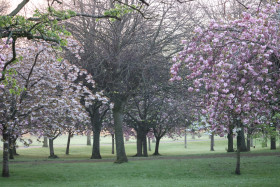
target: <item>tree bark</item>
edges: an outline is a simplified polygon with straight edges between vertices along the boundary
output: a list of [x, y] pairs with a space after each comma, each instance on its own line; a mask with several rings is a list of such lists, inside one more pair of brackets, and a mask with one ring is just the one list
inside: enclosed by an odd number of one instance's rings
[[264, 132], [263, 135], [262, 147], [267, 147], [267, 136]]
[[13, 141], [10, 135], [9, 140], [9, 159], [14, 159], [13, 148], [14, 144], [13, 146]]
[[156, 138], [156, 142], [155, 151], [153, 155], [157, 156], [160, 155], [159, 152], [159, 148], [160, 138]]
[[91, 132], [89, 130], [87, 133], [87, 145], [91, 146]]
[[122, 127], [123, 123], [123, 111], [125, 103], [125, 101], [118, 98], [114, 100], [113, 114], [115, 130], [116, 146], [117, 157], [115, 163], [119, 163], [128, 162], [128, 161], [125, 150], [123, 135], [123, 131]]
[[148, 137], [148, 150], [151, 151], [151, 139], [152, 138]]
[[276, 125], [274, 122], [273, 126], [271, 138], [271, 145], [270, 149], [273, 150], [277, 149], [276, 148]]
[[237, 138], [237, 145], [240, 145], [240, 152], [246, 152], [247, 151], [247, 147], [245, 141], [245, 137], [244, 128], [242, 125], [240, 133], [240, 138]]
[[232, 129], [230, 129], [230, 133], [229, 131], [227, 138], [228, 138], [228, 147], [227, 152], [234, 152], [234, 150], [233, 146], [234, 148], [233, 143], [233, 134]]
[[48, 147], [48, 138], [46, 137], [44, 137], [43, 143], [43, 147]]
[[142, 139], [142, 135], [140, 135], [140, 130], [138, 130], [137, 133], [137, 144], [136, 142], [137, 146], [137, 152], [135, 156], [138, 157], [142, 157], [143, 155], [143, 151], [142, 147], [143, 149], [142, 145], [143, 145]]
[[210, 151], [214, 151], [214, 134], [212, 132], [211, 137], [211, 142], [210, 147]]
[[184, 133], [184, 146], [187, 150], [187, 130], [185, 128]]
[[237, 139], [237, 158], [236, 167], [235, 174], [239, 175], [241, 174], [240, 169], [240, 150], [242, 142], [242, 130], [238, 132]]
[[50, 154], [49, 158], [54, 158], [52, 159], [58, 158], [58, 156], [54, 154], [54, 150], [53, 143], [54, 140], [51, 138], [49, 138], [49, 144]]
[[114, 134], [111, 134], [112, 138], [112, 154], [116, 153], [115, 152], [114, 150], [115, 150], [114, 146], [115, 144], [114, 140], [115, 140]]
[[3, 129], [3, 136], [2, 134], [3, 138], [3, 164], [2, 173], [2, 177], [8, 177], [10, 176], [9, 171], [9, 159], [8, 161], [9, 153], [9, 133], [8, 133], [6, 128], [4, 126]]
[[70, 143], [71, 138], [72, 134], [72, 133], [70, 130], [68, 133], [68, 137], [66, 151], [66, 155], [69, 155]]
[[92, 118], [92, 122], [93, 138], [93, 143], [91, 159], [100, 159], [102, 158], [100, 152], [100, 139], [101, 125], [102, 125], [100, 117], [99, 108], [97, 108], [96, 110], [95, 108]]
[[248, 131], [247, 136], [247, 151], [250, 151], [251, 145], [251, 135]]
[[147, 139], [146, 135], [142, 137], [144, 138], [142, 140], [143, 146], [143, 155], [144, 157], [148, 157], [147, 144]]

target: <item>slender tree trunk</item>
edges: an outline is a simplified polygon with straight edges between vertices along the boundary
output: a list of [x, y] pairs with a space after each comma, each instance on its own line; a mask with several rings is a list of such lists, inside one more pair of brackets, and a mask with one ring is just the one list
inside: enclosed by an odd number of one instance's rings
[[3, 131], [3, 164], [2, 173], [2, 177], [8, 177], [10, 176], [9, 171], [9, 159], [8, 161], [9, 153], [9, 133], [8, 133], [6, 128], [4, 126]]
[[152, 138], [148, 137], [148, 148], [150, 152], [151, 150], [151, 139]]
[[53, 141], [55, 141], [51, 138], [49, 138], [49, 144], [50, 154], [49, 158], [54, 158], [52, 159], [57, 158], [58, 158], [58, 156], [54, 154], [54, 150]]
[[264, 132], [263, 135], [262, 147], [267, 147], [267, 136]]
[[250, 140], [250, 147], [253, 147], [254, 146], [253, 141], [253, 137], [251, 133]]
[[247, 136], [247, 151], [250, 151], [251, 145], [251, 135], [248, 131]]
[[87, 133], [87, 145], [89, 145], [90, 147], [91, 143], [91, 132], [89, 130]]
[[239, 140], [238, 138], [237, 140], [237, 144], [239, 145], [238, 143], [240, 143], [240, 148], [240, 152], [246, 152], [247, 150], [247, 148], [245, 138], [244, 127], [241, 127], [240, 136]]
[[92, 120], [93, 136], [93, 141], [92, 154], [91, 159], [100, 159], [102, 158], [100, 152], [100, 139], [101, 125], [102, 125], [100, 117], [99, 108], [94, 110], [94, 113], [92, 117], [93, 118]]
[[212, 132], [211, 136], [211, 140], [210, 151], [214, 151], [214, 134]]
[[269, 149], [274, 150], [276, 149], [276, 125], [274, 122], [273, 127], [271, 138], [271, 148]]
[[144, 135], [142, 139], [143, 145], [143, 155], [144, 157], [148, 157], [147, 144], [147, 139], [146, 134], [145, 137]]
[[13, 148], [14, 144], [13, 146], [13, 141], [10, 135], [9, 140], [9, 159], [14, 159]]
[[66, 151], [66, 155], [69, 155], [70, 143], [71, 138], [72, 134], [72, 133], [70, 130], [68, 133], [68, 137]]
[[156, 142], [155, 151], [153, 155], [157, 156], [160, 155], [159, 152], [159, 148], [160, 138], [156, 138]]
[[195, 139], [195, 133], [193, 131], [192, 135], [192, 139]]
[[45, 137], [44, 136], [43, 145], [42, 147], [48, 147], [48, 139], [49, 138]]
[[230, 133], [229, 131], [227, 138], [228, 138], [228, 147], [227, 152], [234, 152], [234, 150], [233, 146], [234, 148], [233, 143], [233, 134], [232, 129], [230, 129]]
[[13, 152], [13, 156], [14, 154], [15, 156], [20, 154], [18, 154], [16, 148], [17, 144], [16, 145], [17, 138], [13, 138], [12, 140], [13, 144], [13, 150], [12, 148]]
[[111, 134], [112, 138], [112, 154], [116, 153], [115, 152], [114, 150], [115, 150], [114, 146], [115, 144], [114, 140], [115, 140], [114, 134]]
[[240, 169], [240, 150], [241, 146], [242, 142], [241, 144], [242, 138], [242, 131], [239, 131], [237, 137], [237, 158], [236, 167], [235, 174], [239, 175], [241, 174]]
[[187, 150], [187, 130], [185, 128], [184, 133], [184, 146]]
[[125, 101], [120, 100], [116, 99], [115, 103], [114, 101], [113, 115], [115, 128], [116, 146], [117, 157], [115, 163], [121, 163], [126, 162], [128, 161], [125, 150], [123, 135], [123, 131], [122, 127], [123, 123], [123, 110], [125, 102]]

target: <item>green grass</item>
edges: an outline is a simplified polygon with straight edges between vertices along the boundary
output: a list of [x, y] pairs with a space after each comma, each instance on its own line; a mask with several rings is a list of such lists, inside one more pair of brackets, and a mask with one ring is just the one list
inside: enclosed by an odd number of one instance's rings
[[177, 159], [167, 160], [131, 161], [124, 164], [102, 163], [71, 163], [49, 164], [13, 164], [10, 166], [12, 178], [0, 178], [0, 182], [1, 186], [14, 187], [29, 186], [57, 186], [61, 187], [66, 186], [92, 186], [96, 187], [100, 186], [107, 187], [113, 186], [126, 187], [148, 187], [152, 186], [157, 187], [206, 186], [257, 186], [279, 186], [280, 182], [279, 174], [280, 172], [280, 157], [274, 156], [242, 158], [241, 170], [242, 174], [240, 177], [233, 174], [235, 163], [235, 158], [195, 159]]
[[[235, 154], [231, 153], [233, 157], [184, 159], [184, 156], [196, 156], [209, 154], [226, 154], [227, 141], [225, 138], [215, 137], [215, 152], [210, 152], [210, 140], [206, 135], [194, 141], [188, 138], [188, 146], [185, 150], [184, 143], [180, 137], [175, 141], [168, 139], [164, 139], [160, 145], [160, 153], [164, 156], [171, 156], [177, 159], [151, 160], [142, 160], [136, 161], [131, 158], [136, 152], [136, 144], [134, 139], [130, 139], [130, 141], [125, 143], [126, 152], [129, 157], [130, 161], [124, 164], [113, 164], [113, 162], [108, 162], [96, 163], [92, 162], [84, 163], [63, 163], [35, 162], [37, 161], [48, 160], [49, 150], [40, 146], [43, 144], [38, 144], [37, 148], [21, 148], [17, 150], [20, 156], [16, 156], [14, 161], [10, 165], [10, 171], [11, 177], [7, 179], [0, 177], [0, 186], [7, 187], [36, 186], [92, 186], [96, 187], [100, 186], [139, 187], [143, 186], [147, 187], [152, 186], [156, 187], [163, 186], [163, 187], [200, 186], [279, 186], [280, 182], [280, 156], [241, 157], [241, 176], [234, 175], [235, 163]], [[66, 136], [63, 136], [55, 142], [55, 152], [60, 158], [56, 160], [89, 160], [91, 153], [91, 146], [85, 146], [86, 141], [86, 137], [78, 136], [73, 138], [70, 150], [70, 155], [65, 155], [65, 150]], [[104, 159], [114, 159], [116, 156], [111, 154], [111, 150], [110, 137], [102, 137], [101, 142], [101, 154]], [[258, 153], [264, 153], [279, 152], [279, 148], [273, 152], [268, 148], [261, 148], [261, 141], [255, 141], [256, 148], [252, 148], [251, 154]], [[23, 163], [17, 163], [17, 161], [31, 161]], [[156, 145], [152, 142], [152, 151]], [[150, 156], [153, 151], [149, 152]], [[0, 155], [2, 158], [2, 150]], [[279, 143], [277, 141], [277, 148]]]

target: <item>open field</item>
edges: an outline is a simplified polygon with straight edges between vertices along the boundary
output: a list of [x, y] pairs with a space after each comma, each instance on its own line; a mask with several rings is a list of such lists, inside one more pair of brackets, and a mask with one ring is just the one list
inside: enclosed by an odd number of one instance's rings
[[[243, 153], [241, 160], [241, 176], [234, 175], [235, 163], [235, 153], [226, 153], [227, 139], [216, 137], [214, 152], [210, 152], [210, 139], [206, 136], [193, 140], [188, 138], [188, 148], [184, 149], [184, 144], [182, 137], [174, 141], [170, 139], [164, 139], [160, 145], [160, 153], [164, 156], [158, 157], [148, 157], [152, 160], [145, 160], [148, 158], [132, 158], [136, 150], [135, 140], [131, 139], [125, 144], [129, 162], [124, 164], [114, 164], [113, 162], [115, 155], [111, 155], [111, 150], [110, 137], [101, 138], [101, 148], [102, 162], [93, 162], [89, 159], [91, 154], [91, 146], [86, 146], [86, 137], [76, 136], [72, 139], [72, 147], [70, 147], [70, 155], [65, 155], [65, 150], [66, 136], [61, 136], [55, 143], [55, 152], [59, 157], [59, 159], [53, 160], [48, 159], [48, 148], [42, 148], [40, 143], [29, 148], [21, 148], [17, 150], [20, 156], [16, 156], [14, 161], [11, 161], [10, 168], [11, 177], [7, 179], [5, 178], [0, 178], [0, 186], [14, 187], [27, 186], [113, 186], [128, 187], [133, 186], [138, 187], [179, 186], [275, 186], [279, 186], [280, 182], [280, 152], [279, 148], [273, 151], [261, 147], [261, 141], [254, 141], [256, 148], [252, 148], [251, 153]], [[152, 151], [148, 153], [151, 155], [155, 144], [152, 142]], [[261, 156], [258, 154], [267, 154], [267, 156]]]

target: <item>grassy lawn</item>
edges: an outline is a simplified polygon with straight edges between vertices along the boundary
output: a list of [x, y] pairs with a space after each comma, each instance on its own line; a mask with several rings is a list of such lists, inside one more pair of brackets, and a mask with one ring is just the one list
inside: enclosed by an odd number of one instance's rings
[[[48, 148], [42, 148], [40, 142], [36, 147], [17, 149], [20, 156], [16, 156], [14, 163], [10, 164], [10, 169], [11, 177], [7, 179], [0, 177], [0, 186], [7, 187], [36, 186], [92, 186], [96, 187], [101, 186], [137, 187], [162, 186], [166, 187], [197, 186], [265, 186], [279, 186], [280, 182], [280, 156], [241, 157], [241, 176], [234, 175], [235, 163], [235, 154], [231, 153], [232, 157], [228, 157], [184, 159], [182, 156], [196, 156], [210, 154], [226, 154], [227, 140], [223, 138], [216, 137], [214, 153], [210, 151], [210, 139], [206, 136], [193, 140], [188, 138], [188, 148], [184, 149], [184, 144], [182, 137], [174, 141], [165, 138], [160, 145], [160, 152], [164, 157], [169, 156], [175, 157], [178, 159], [150, 160], [142, 160], [136, 161], [131, 158], [136, 152], [136, 147], [135, 140], [132, 139], [125, 144], [130, 161], [124, 164], [115, 164], [111, 162], [87, 163], [64, 163], [34, 162], [39, 161], [47, 160], [49, 152]], [[65, 155], [66, 136], [63, 136], [55, 142], [55, 152], [60, 158], [56, 160], [89, 160], [91, 153], [91, 146], [85, 146], [86, 137], [77, 136], [72, 139], [72, 145], [70, 149], [70, 155]], [[114, 159], [116, 156], [111, 154], [110, 136], [101, 138], [101, 154], [104, 159]], [[268, 153], [275, 152], [279, 153], [279, 148], [273, 152], [267, 148], [262, 148], [260, 141], [255, 141], [256, 148], [252, 148], [251, 154], [258, 153]], [[152, 142], [152, 151], [148, 153], [152, 155], [155, 144]], [[16, 161], [32, 161], [27, 163], [16, 163]], [[0, 155], [2, 159], [2, 150]]]
[[129, 187], [133, 186], [138, 187], [142, 187], [152, 186], [157, 187], [162, 186], [166, 187], [195, 186], [258, 186], [279, 186], [280, 182], [279, 174], [280, 172], [280, 156], [266, 156], [262, 157], [242, 158], [242, 163], [241, 168], [242, 176], [234, 176], [235, 158], [229, 158], [193, 159], [153, 160], [131, 161], [124, 164], [114, 164], [109, 162], [101, 163], [70, 163], [48, 164], [11, 164], [11, 178], [0, 178], [0, 182], [1, 186], [13, 187], [28, 186], [76, 186], [103, 186], [105, 187], [110, 186]]

